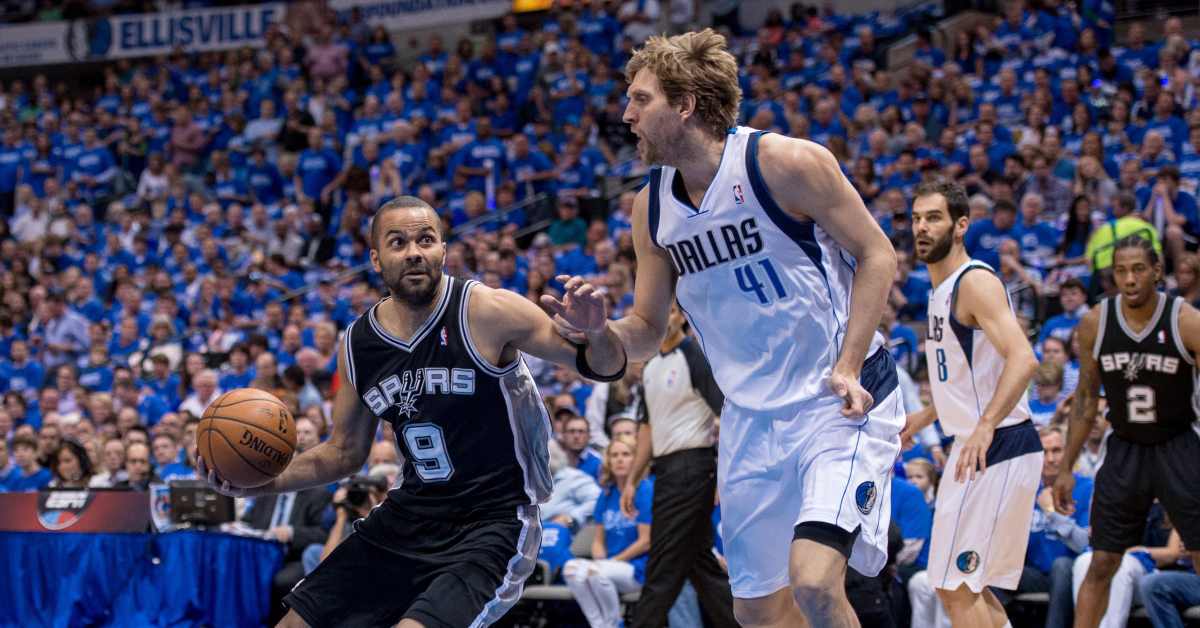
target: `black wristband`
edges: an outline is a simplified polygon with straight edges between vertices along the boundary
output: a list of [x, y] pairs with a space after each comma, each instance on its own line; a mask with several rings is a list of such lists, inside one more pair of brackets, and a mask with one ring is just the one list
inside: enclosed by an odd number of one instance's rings
[[623, 353], [623, 362], [619, 371], [612, 375], [601, 375], [593, 371], [588, 364], [586, 358], [586, 344], [575, 344], [577, 353], [576, 366], [579, 373], [586, 378], [594, 381], [605, 382], [610, 382], [617, 381], [623, 378], [626, 372], [627, 362], [627, 355]]

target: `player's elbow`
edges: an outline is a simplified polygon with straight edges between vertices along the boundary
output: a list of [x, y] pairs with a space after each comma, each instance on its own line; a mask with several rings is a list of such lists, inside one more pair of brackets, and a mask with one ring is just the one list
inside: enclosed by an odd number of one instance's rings
[[1009, 357], [1009, 361], [1015, 364], [1019, 368], [1024, 380], [1031, 380], [1039, 367], [1039, 363], [1031, 347], [1025, 346], [1017, 350], [1017, 354]]

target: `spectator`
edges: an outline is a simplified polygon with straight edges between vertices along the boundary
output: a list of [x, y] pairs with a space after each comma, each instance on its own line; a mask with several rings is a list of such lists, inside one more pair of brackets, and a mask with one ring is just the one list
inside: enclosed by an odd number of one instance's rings
[[39, 320], [40, 325], [35, 329], [30, 329], [35, 341], [41, 340], [41, 363], [49, 369], [70, 362], [75, 362], [82, 354], [89, 343], [88, 322], [83, 316], [66, 306], [64, 295], [59, 291], [53, 290], [48, 293], [44, 302], [46, 309], [46, 317]]
[[1019, 237], [1016, 225], [1016, 210], [1012, 203], [1007, 201], [999, 201], [993, 205], [991, 218], [972, 222], [964, 238], [964, 244], [970, 256], [986, 263], [996, 270], [1000, 270], [1000, 258], [999, 253], [1002, 242]]
[[905, 463], [904, 467], [907, 480], [919, 489], [924, 497], [926, 504], [932, 506], [935, 502], [938, 476], [935, 467], [928, 459], [918, 458]]
[[899, 529], [904, 544], [895, 559], [898, 566], [911, 569], [910, 573], [924, 569], [928, 562], [929, 543], [933, 519], [933, 511], [926, 499], [924, 491], [909, 480], [894, 474], [891, 483], [891, 503], [892, 521]]
[[218, 385], [218, 376], [216, 372], [210, 369], [205, 369], [196, 376], [194, 383], [195, 392], [187, 397], [180, 406], [180, 410], [188, 412], [197, 417], [202, 416], [207, 408], [222, 392]]
[[603, 460], [589, 448], [590, 425], [587, 420], [576, 414], [572, 408], [569, 415], [562, 424], [562, 431], [560, 442], [567, 456], [570, 465], [585, 472], [599, 482]]
[[1021, 200], [1021, 211], [1022, 219], [1018, 227], [1022, 262], [1044, 274], [1051, 269], [1054, 253], [1062, 234], [1050, 223], [1044, 220], [1044, 200], [1038, 193], [1026, 193]]
[[113, 438], [104, 442], [102, 449], [102, 463], [99, 468], [99, 472], [92, 476], [88, 486], [95, 488], [111, 488], [126, 478], [125, 469], [125, 447], [120, 439]]
[[551, 472], [554, 480], [554, 488], [550, 498], [540, 509], [543, 522], [561, 525], [568, 531], [573, 533], [586, 523], [595, 510], [596, 502], [600, 494], [600, 488], [595, 478], [585, 472], [570, 465], [566, 454], [556, 441], [549, 444]]
[[247, 525], [262, 532], [264, 538], [284, 544], [285, 552], [282, 566], [273, 577], [272, 593], [273, 599], [282, 599], [304, 576], [302, 557], [305, 548], [313, 544], [323, 544], [329, 536], [321, 525], [323, 513], [331, 501], [331, 494], [323, 487], [265, 496], [256, 498], [245, 518]]
[[1076, 511], [1070, 515], [1057, 513], [1053, 504], [1052, 487], [1063, 458], [1065, 439], [1061, 430], [1056, 427], [1042, 427], [1039, 432], [1044, 452], [1042, 483], [1035, 506], [1031, 535], [1024, 568], [1017, 592], [1045, 592], [1051, 595], [1046, 622], [1047, 628], [1067, 628], [1072, 623], [1071, 568], [1076, 556], [1087, 547], [1090, 503], [1092, 492], [1092, 482], [1089, 478], [1076, 474], [1077, 479], [1073, 495], [1076, 501]]
[[[1113, 247], [1117, 241], [1130, 235], [1138, 234], [1151, 241], [1156, 251], [1161, 255], [1162, 249], [1157, 230], [1149, 223], [1135, 215], [1137, 200], [1131, 193], [1124, 192], [1119, 194], [1112, 210], [1113, 218], [1097, 229], [1088, 240], [1085, 255], [1091, 264], [1093, 275], [1107, 271], [1111, 268]], [[1097, 283], [1094, 275], [1093, 284]]]
[[51, 472], [39, 465], [37, 453], [38, 447], [37, 441], [30, 437], [17, 436], [12, 441], [12, 454], [14, 467], [0, 484], [9, 492], [28, 492], [41, 490], [50, 484], [53, 478]]
[[1034, 376], [1035, 394], [1029, 400], [1032, 421], [1039, 427], [1046, 426], [1052, 423], [1058, 414], [1060, 395], [1062, 388], [1063, 369], [1061, 365], [1054, 362], [1047, 361], [1040, 365]]
[[314, 447], [321, 443], [320, 431], [318, 424], [308, 417], [300, 417], [296, 419], [297, 453], [301, 453]]
[[1175, 294], [1183, 298], [1194, 307], [1200, 307], [1200, 255], [1192, 253], [1185, 255], [1178, 261], [1175, 271], [1177, 286]]
[[302, 555], [303, 574], [307, 576], [318, 564], [332, 553], [354, 530], [354, 522], [367, 516], [373, 508], [382, 503], [386, 498], [389, 484], [383, 475], [369, 475], [367, 476], [355, 476], [345, 481], [337, 489], [330, 504], [334, 510], [334, 522], [324, 542], [319, 544], [315, 543], [306, 547]]
[[113, 484], [113, 488], [129, 490], [147, 491], [150, 485], [161, 481], [151, 467], [150, 448], [143, 442], [127, 442], [125, 456], [125, 478]]
[[649, 479], [640, 480], [635, 499], [636, 516], [632, 519], [621, 512], [619, 487], [628, 483], [636, 447], [633, 440], [613, 440], [606, 451], [601, 478], [602, 492], [593, 515], [597, 524], [590, 559], [579, 558], [568, 561], [563, 569], [564, 579], [592, 628], [607, 628], [621, 623], [619, 595], [640, 591], [644, 579], [644, 573], [650, 541], [653, 482]]
[[1164, 570], [1148, 574], [1139, 581], [1138, 588], [1141, 600], [1152, 624], [1156, 628], [1183, 628], [1184, 620], [1180, 610], [1195, 606], [1200, 606], [1200, 577], [1193, 566], [1191, 571], [1183, 570]]
[[153, 465], [158, 476], [163, 482], [169, 483], [172, 479], [191, 478], [195, 477], [195, 471], [186, 464], [182, 463], [186, 458], [175, 436], [164, 430], [159, 430], [152, 440]]
[[1047, 337], [1055, 337], [1065, 341], [1069, 340], [1080, 319], [1088, 312], [1086, 289], [1082, 282], [1076, 279], [1070, 279], [1063, 283], [1059, 290], [1059, 300], [1063, 313], [1052, 317], [1043, 324], [1039, 336], [1039, 343], [1044, 342]]
[[78, 441], [71, 439], [63, 439], [60, 446], [51, 456], [51, 470], [54, 478], [50, 481], [49, 488], [68, 488], [85, 489], [89, 487], [93, 474], [93, 464], [84, 446]]

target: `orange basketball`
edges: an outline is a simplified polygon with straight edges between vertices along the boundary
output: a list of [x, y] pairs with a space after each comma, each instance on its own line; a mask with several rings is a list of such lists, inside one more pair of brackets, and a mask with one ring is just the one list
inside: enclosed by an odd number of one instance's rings
[[213, 401], [205, 411], [198, 425], [196, 436], [198, 452], [208, 466], [222, 478], [237, 487], [246, 488], [261, 486], [279, 475], [291, 461], [296, 448], [296, 434], [294, 418], [286, 406], [271, 393], [251, 388], [239, 388], [223, 394]]

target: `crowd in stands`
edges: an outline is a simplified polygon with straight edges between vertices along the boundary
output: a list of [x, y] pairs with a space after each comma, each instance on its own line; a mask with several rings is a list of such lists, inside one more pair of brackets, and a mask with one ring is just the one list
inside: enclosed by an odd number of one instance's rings
[[[396, 194], [415, 194], [439, 210], [449, 238], [445, 272], [530, 296], [558, 293], [557, 274], [581, 274], [604, 286], [613, 317], [631, 305], [635, 266], [630, 227], [633, 186], [645, 173], [623, 119], [625, 61], [645, 36], [698, 26], [693, 2], [576, 2], [525, 22], [512, 15], [499, 19], [491, 36], [448, 43], [434, 33], [411, 62], [385, 29], [330, 16], [309, 29], [273, 27], [265, 47], [111, 63], [95, 85], [30, 77], [0, 83], [0, 432], [0, 490], [90, 486], [139, 489], [193, 474], [197, 417], [220, 392], [249, 385], [271, 391], [293, 408], [307, 449], [328, 434], [338, 333], [382, 294], [368, 270], [365, 227], [375, 206]], [[915, 259], [908, 213], [913, 189], [931, 177], [959, 179], [971, 194], [967, 252], [998, 269], [1042, 362], [1030, 396], [1047, 454], [1044, 477], [1057, 474], [1067, 414], [1078, 375], [1073, 325], [1110, 286], [1111, 246], [1124, 234], [1143, 233], [1166, 256], [1166, 288], [1200, 307], [1200, 216], [1194, 196], [1200, 183], [1200, 44], [1175, 16], [1155, 24], [1117, 24], [1109, 2], [1011, 1], [973, 28], [936, 38], [913, 16], [847, 15], [795, 5], [748, 29], [739, 24], [737, 3], [720, 3], [714, 20], [741, 63], [742, 124], [810, 139], [828, 147], [897, 248], [901, 262], [883, 326], [900, 366], [909, 411], [930, 403], [921, 348], [930, 276]], [[617, 504], [636, 430], [639, 371], [612, 385], [587, 383], [565, 369], [530, 360], [556, 428], [555, 497], [544, 509], [547, 533], [542, 557], [594, 621], [609, 621], [617, 595], [637, 590], [648, 537], [650, 481], [633, 520]], [[901, 544], [886, 575], [895, 607], [924, 627], [942, 618], [924, 572], [934, 495], [949, 444], [934, 427], [898, 463], [892, 500]], [[1067, 626], [1087, 549], [1087, 501], [1104, 431], [1096, 429], [1079, 464], [1075, 516], [1057, 514], [1045, 491], [1039, 495], [1022, 592], [1050, 592], [1049, 626]], [[1129, 554], [1108, 610], [1116, 622], [1139, 599], [1159, 626], [1173, 625], [1165, 591], [1200, 590], [1200, 580], [1160, 515], [1147, 523], [1147, 543]], [[304, 524], [321, 534], [296, 535], [297, 527], [263, 516], [258, 526], [296, 549], [289, 560], [309, 571], [383, 491], [364, 489], [348, 509], [345, 491], [326, 491]], [[391, 428], [382, 425], [368, 469], [376, 480], [395, 481]], [[891, 68], [885, 42], [915, 31], [914, 59]], [[570, 537], [593, 524], [601, 528], [582, 557], [572, 555]], [[633, 571], [610, 569], [613, 560], [631, 563]]]

